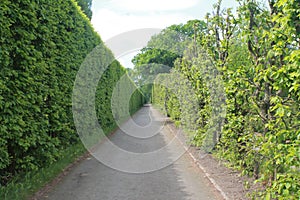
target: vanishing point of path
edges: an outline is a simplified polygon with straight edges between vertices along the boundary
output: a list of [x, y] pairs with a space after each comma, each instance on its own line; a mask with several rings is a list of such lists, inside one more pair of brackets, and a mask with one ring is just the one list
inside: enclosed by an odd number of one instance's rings
[[[42, 198], [52, 200], [215, 200], [222, 199], [219, 194], [205, 177], [203, 173], [192, 160], [187, 153], [184, 153], [183, 148], [179, 141], [175, 138], [173, 133], [168, 128], [164, 126], [164, 117], [150, 106], [145, 106], [133, 116], [133, 121], [129, 121], [123, 124], [120, 129], [110, 136], [108, 140], [103, 141], [92, 153], [95, 157], [90, 157], [81, 162], [58, 184], [47, 194]], [[136, 159], [129, 154], [128, 158], [124, 152], [131, 152], [135, 155], [145, 155], [146, 159], [142, 158]], [[110, 147], [112, 143], [116, 147], [125, 151], [120, 151]], [[148, 155], [149, 152], [158, 152], [158, 154]], [[97, 160], [104, 160], [104, 164]], [[142, 128], [133, 128], [138, 125]]]

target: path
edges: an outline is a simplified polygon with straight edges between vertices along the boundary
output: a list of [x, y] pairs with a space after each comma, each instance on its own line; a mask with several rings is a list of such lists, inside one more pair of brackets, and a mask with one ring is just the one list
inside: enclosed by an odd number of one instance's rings
[[[55, 200], [160, 200], [217, 200], [222, 199], [218, 193], [206, 178], [202, 171], [197, 167], [187, 153], [182, 153], [182, 147], [168, 128], [163, 126], [164, 122], [163, 117], [156, 110], [151, 107], [145, 106], [133, 116], [134, 123], [145, 127], [139, 128], [134, 127], [131, 120], [127, 122], [107, 140], [101, 143], [93, 153], [97, 158], [103, 160], [106, 166], [93, 157], [90, 157], [79, 164], [54, 188], [49, 193], [45, 195], [44, 199]], [[130, 155], [123, 154], [126, 152], [134, 152], [134, 155], [142, 155], [141, 158], [136, 159]], [[126, 151], [120, 151], [110, 147], [111, 143]], [[156, 152], [160, 149], [159, 154], [149, 155], [146, 152]], [[160, 130], [153, 134], [153, 130]]]

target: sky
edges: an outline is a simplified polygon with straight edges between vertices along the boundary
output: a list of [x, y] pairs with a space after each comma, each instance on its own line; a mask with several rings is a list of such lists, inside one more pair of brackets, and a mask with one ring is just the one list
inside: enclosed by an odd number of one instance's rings
[[[118, 35], [131, 30], [146, 28], [158, 28], [162, 29], [173, 24], [185, 23], [189, 20], [198, 19], [204, 19], [207, 12], [211, 13], [213, 9], [213, 6], [218, 0], [93, 0], [92, 5], [93, 16], [91, 21], [95, 29], [100, 35], [104, 42]], [[117, 58], [125, 68], [129, 68], [133, 67], [132, 63], [130, 62], [134, 55], [138, 54], [138, 50], [137, 50]], [[222, 8], [235, 7], [237, 6], [236, 0], [222, 0]]]

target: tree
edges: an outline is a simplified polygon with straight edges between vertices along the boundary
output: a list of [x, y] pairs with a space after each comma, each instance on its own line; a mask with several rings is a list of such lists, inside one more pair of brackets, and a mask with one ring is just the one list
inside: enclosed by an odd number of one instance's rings
[[[169, 73], [171, 68], [173, 68], [176, 60], [182, 58], [184, 52], [187, 48], [188, 44], [199, 36], [203, 35], [206, 29], [206, 25], [204, 21], [198, 20], [189, 20], [186, 24], [172, 25], [166, 28], [156, 35], [151, 38], [146, 47], [142, 49], [140, 53], [135, 56], [132, 61], [135, 66], [132, 73], [132, 77], [135, 82], [139, 85], [141, 85], [145, 82], [152, 83], [154, 79], [158, 74], [163, 73]], [[152, 86], [150, 83], [149, 85], [144, 87], [143, 91], [149, 97], [151, 96]]]

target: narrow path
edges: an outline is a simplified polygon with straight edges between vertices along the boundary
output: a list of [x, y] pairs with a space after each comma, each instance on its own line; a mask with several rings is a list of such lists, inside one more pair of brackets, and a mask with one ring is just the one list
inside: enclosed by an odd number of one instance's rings
[[[196, 165], [190, 157], [184, 152], [182, 147], [168, 128], [164, 126], [164, 117], [151, 107], [145, 106], [133, 116], [133, 121], [129, 121], [122, 125], [111, 137], [100, 144], [92, 154], [95, 155], [83, 161], [78, 165], [51, 191], [43, 197], [44, 199], [59, 200], [145, 200], [216, 200], [222, 199], [216, 190], [205, 177], [203, 173]], [[132, 152], [128, 156], [126, 152]], [[111, 146], [118, 147], [113, 149]]]

